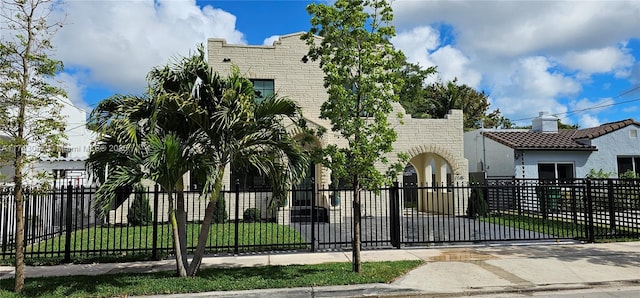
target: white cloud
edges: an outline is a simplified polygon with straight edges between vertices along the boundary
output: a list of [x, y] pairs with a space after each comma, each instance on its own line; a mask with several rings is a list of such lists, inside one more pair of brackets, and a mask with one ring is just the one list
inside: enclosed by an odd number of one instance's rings
[[609, 46], [607, 47], [596, 49], [591, 49], [579, 52], [575, 51], [570, 51], [561, 58], [561, 63], [573, 70], [576, 70], [587, 75], [598, 73], [619, 72], [629, 68], [633, 65], [634, 59], [632, 55], [616, 47]]
[[600, 120], [596, 117], [590, 114], [586, 114], [581, 116], [578, 123], [580, 128], [589, 128], [598, 126], [602, 124]]
[[577, 112], [597, 113], [607, 109], [611, 108], [615, 102], [613, 98], [603, 98], [596, 100], [590, 100], [584, 97], [584, 99], [572, 101], [569, 104], [572, 111]]
[[[413, 28], [435, 27], [437, 45], [427, 42], [425, 47], [417, 34], [407, 36], [403, 45], [412, 49], [419, 49], [420, 61], [427, 61], [438, 66], [442, 76], [453, 73], [462, 78], [467, 74], [478, 74], [466, 78], [471, 82], [473, 77], [480, 81], [480, 89], [486, 90], [491, 98], [491, 109], [499, 108], [511, 120], [526, 119], [524, 125], [540, 111], [562, 113], [569, 110], [570, 102], [583, 91], [582, 84], [590, 84], [594, 74], [605, 74], [613, 86], [619, 85], [616, 79], [628, 79], [640, 84], [640, 65], [629, 47], [628, 40], [640, 38], [639, 23], [640, 1], [426, 1], [398, 0], [392, 3], [394, 10], [394, 24], [400, 33], [412, 32]], [[435, 53], [442, 50], [443, 59], [435, 59]]]
[[474, 88], [479, 88], [482, 77], [480, 73], [472, 68], [471, 67], [469, 59], [460, 51], [448, 45], [437, 50], [431, 54], [431, 58], [438, 67], [438, 72], [441, 78], [445, 81], [450, 81], [456, 78], [460, 84], [466, 84]]
[[65, 4], [66, 20], [67, 25], [55, 36], [56, 58], [62, 60], [66, 66], [81, 70], [87, 74], [85, 84], [98, 82], [103, 85], [124, 92], [142, 92], [146, 86], [146, 75], [153, 67], [165, 64], [173, 57], [186, 55], [198, 45], [213, 37], [225, 38], [231, 43], [244, 43], [243, 34], [235, 29], [235, 16], [210, 6], [198, 7], [194, 1], [146, 0], [137, 1], [70, 1]]
[[67, 93], [67, 97], [75, 106], [83, 109], [87, 111], [91, 110], [88, 105], [84, 102], [83, 98], [85, 90], [85, 86], [78, 80], [79, 76], [74, 76], [67, 73], [61, 73], [55, 77], [55, 81], [54, 84], [64, 89]]
[[[424, 67], [437, 66], [438, 76], [442, 81], [450, 81], [457, 78], [459, 83], [468, 85], [475, 88], [479, 87], [482, 77], [480, 73], [472, 68], [467, 57], [459, 50], [449, 45], [440, 46], [440, 33], [432, 27], [426, 26], [413, 28], [412, 30], [401, 32], [391, 40], [395, 47], [403, 51], [407, 57], [407, 60], [412, 63], [416, 63]], [[436, 78], [429, 78], [430, 81]]]
[[523, 123], [517, 123], [521, 125], [529, 125], [529, 118], [535, 117], [540, 111], [546, 111], [552, 114], [565, 114], [568, 110], [567, 106], [558, 101], [560, 97], [574, 95], [581, 91], [581, 86], [573, 79], [553, 70], [554, 65], [547, 58], [538, 56], [524, 58], [512, 63], [509, 68], [497, 74], [492, 77], [493, 84], [491, 94], [493, 99], [491, 109], [499, 108], [511, 120], [528, 119]]
[[278, 41], [280, 37], [280, 35], [273, 35], [269, 37], [265, 39], [264, 38], [263, 45], [272, 46], [274, 42]]
[[427, 26], [414, 28], [408, 31], [398, 33], [398, 35], [391, 39], [391, 41], [395, 47], [403, 51], [409, 62], [419, 64], [423, 67], [427, 68], [436, 65], [429, 57], [429, 52], [438, 48], [439, 44], [439, 32], [431, 27]]
[[464, 51], [471, 50], [504, 57], [533, 54], [542, 49], [555, 51], [578, 50], [604, 47], [631, 37], [640, 37], [638, 26], [638, 13], [640, 2], [631, 0], [627, 1], [423, 1], [399, 0], [392, 3], [395, 14], [395, 23], [401, 30], [429, 22], [434, 23], [445, 22], [455, 27], [458, 47]]
[[536, 57], [530, 57], [519, 60], [512, 75], [512, 80], [518, 88], [519, 92], [523, 92], [530, 95], [553, 98], [560, 95], [575, 94], [579, 92], [581, 88], [577, 82], [561, 73], [549, 70], [555, 66], [545, 57], [538, 56]]
[[598, 126], [603, 123], [599, 116], [604, 112], [612, 109], [612, 107], [615, 102], [613, 98], [602, 98], [595, 100], [591, 100], [587, 98], [582, 98], [584, 99], [570, 101], [569, 104], [570, 110], [572, 111], [572, 115], [579, 115], [578, 122], [580, 128], [586, 128]]

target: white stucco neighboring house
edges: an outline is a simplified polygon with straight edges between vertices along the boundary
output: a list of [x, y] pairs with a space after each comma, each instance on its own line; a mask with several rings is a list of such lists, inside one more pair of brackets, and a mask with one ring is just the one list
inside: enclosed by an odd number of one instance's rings
[[[95, 133], [86, 128], [87, 112], [83, 109], [76, 106], [68, 98], [58, 98], [61, 107], [60, 114], [66, 123], [65, 133], [67, 137], [65, 146], [55, 151], [51, 157], [49, 152], [39, 152], [39, 158], [26, 166], [24, 180], [25, 185], [38, 185], [42, 183], [42, 179], [37, 178], [38, 174], [45, 173], [55, 179], [48, 178], [48, 180], [57, 186], [71, 182], [75, 186], [89, 186], [91, 182], [88, 175], [85, 170], [85, 161], [89, 155], [92, 142], [96, 137]], [[13, 168], [9, 166], [2, 167], [2, 172], [5, 176], [3, 183], [11, 186], [13, 177]], [[37, 148], [30, 144], [30, 148]]]
[[[223, 39], [208, 39], [208, 63], [223, 76], [228, 75], [233, 65], [237, 66], [243, 74], [253, 82], [255, 89], [263, 95], [268, 95], [274, 93], [291, 98], [297, 101], [308, 124], [314, 128], [324, 128], [327, 132], [321, 139], [315, 139], [314, 146], [325, 146], [329, 143], [347, 147], [346, 141], [330, 130], [331, 126], [328, 120], [320, 118], [320, 107], [328, 97], [323, 82], [324, 74], [317, 61], [311, 61], [307, 56], [309, 47], [301, 38], [302, 32], [282, 36], [270, 46], [253, 46], [229, 44]], [[468, 178], [468, 164], [463, 152], [463, 116], [461, 110], [453, 110], [443, 119], [412, 119], [398, 103], [394, 103], [394, 110], [388, 119], [398, 135], [397, 141], [393, 144], [394, 150], [386, 156], [392, 163], [396, 161], [398, 153], [406, 153], [410, 158], [405, 175], [398, 175], [398, 181], [402, 182], [404, 177], [411, 176], [419, 186], [460, 182], [465, 183]], [[331, 171], [319, 164], [311, 164], [310, 176], [314, 178], [316, 185], [325, 186], [331, 184]], [[229, 185], [239, 177], [243, 188], [250, 188], [254, 182], [260, 182], [260, 179], [242, 178], [235, 169], [230, 169], [231, 175], [225, 176], [225, 185]], [[448, 206], [429, 207], [437, 209], [432, 211], [455, 214], [464, 214], [467, 203]], [[332, 206], [327, 197], [320, 195], [315, 205], [330, 208], [340, 208], [339, 206]], [[420, 194], [420, 208], [426, 211], [429, 205], [430, 194]], [[302, 137], [302, 132], [292, 128], [289, 133], [296, 138]], [[348, 208], [349, 200], [343, 199], [341, 208]], [[381, 171], [386, 171], [383, 165], [377, 165]], [[294, 199], [288, 207], [297, 204]], [[398, 113], [404, 117], [397, 117]]]
[[604, 124], [596, 127], [581, 129], [558, 129], [556, 117], [543, 113], [532, 121], [532, 130], [512, 129], [480, 129], [464, 133], [465, 156], [469, 161], [470, 172], [485, 172], [487, 177], [510, 177], [532, 179], [560, 179], [583, 178], [592, 170], [612, 173], [615, 178], [629, 169], [640, 175], [640, 139], [638, 135], [640, 123], [632, 119], [628, 119]]

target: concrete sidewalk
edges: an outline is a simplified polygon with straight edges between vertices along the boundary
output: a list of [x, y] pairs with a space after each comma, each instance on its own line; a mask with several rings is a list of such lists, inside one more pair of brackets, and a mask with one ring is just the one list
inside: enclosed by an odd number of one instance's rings
[[[616, 285], [638, 286], [640, 282], [640, 241], [602, 244], [560, 244], [429, 248], [362, 251], [362, 261], [405, 260], [424, 260], [425, 264], [390, 284], [375, 284], [329, 287], [313, 287], [230, 292], [218, 292], [157, 296], [155, 297], [270, 297], [274, 296], [295, 297], [343, 297], [366, 296], [460, 296], [476, 294], [511, 293], [579, 289]], [[324, 263], [329, 262], [351, 262], [351, 252], [327, 252], [323, 253], [299, 253], [244, 256], [212, 257], [203, 259], [203, 267], [230, 267]], [[26, 267], [26, 277], [73, 275], [94, 275], [127, 272], [149, 272], [175, 270], [175, 260], [165, 260], [154, 262], [137, 262], [125, 263], [65, 265], [45, 267]], [[13, 267], [0, 267], [0, 278], [13, 277]]]

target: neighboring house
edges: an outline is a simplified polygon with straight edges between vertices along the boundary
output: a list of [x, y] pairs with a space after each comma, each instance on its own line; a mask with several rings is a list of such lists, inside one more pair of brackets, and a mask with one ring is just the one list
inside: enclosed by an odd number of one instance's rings
[[[345, 140], [332, 132], [330, 122], [319, 118], [321, 104], [329, 98], [323, 83], [324, 74], [317, 61], [313, 62], [307, 57], [308, 47], [300, 37], [304, 33], [296, 33], [282, 36], [270, 46], [253, 46], [228, 44], [222, 39], [208, 39], [208, 63], [222, 75], [228, 75], [233, 64], [238, 66], [242, 74], [249, 78], [260, 95], [265, 96], [275, 93], [297, 100], [302, 109], [303, 114], [311, 128], [324, 128], [328, 132], [320, 139], [315, 139], [313, 146], [323, 147], [329, 144], [348, 146]], [[398, 175], [398, 181], [410, 182], [428, 186], [461, 182], [466, 182], [468, 178], [467, 161], [463, 155], [463, 116], [461, 110], [452, 110], [445, 119], [414, 119], [396, 102], [389, 120], [398, 135], [393, 151], [387, 156], [392, 163], [396, 161], [398, 153], [407, 153], [410, 159], [405, 173]], [[224, 185], [230, 185], [232, 181], [240, 180], [242, 189], [247, 190], [260, 186], [265, 180], [237, 169], [229, 169]], [[317, 186], [328, 186], [331, 182], [331, 171], [319, 164], [311, 164], [307, 183], [313, 177]], [[442, 210], [443, 206], [437, 207], [439, 212], [461, 214], [465, 212], [466, 206], [454, 206], [449, 202], [448, 210]], [[334, 208], [328, 198], [320, 196], [316, 205], [328, 208]], [[428, 195], [421, 195], [419, 205], [424, 209], [435, 204], [427, 204]], [[293, 199], [289, 206], [298, 206], [309, 198]], [[290, 134], [297, 138], [302, 138], [302, 132], [292, 128]], [[342, 198], [343, 207], [350, 207], [350, 200]], [[381, 171], [387, 170], [384, 166], [378, 165]], [[404, 115], [403, 119], [397, 118], [398, 114]]]
[[[75, 186], [89, 186], [91, 182], [88, 175], [85, 170], [85, 161], [88, 157], [92, 143], [95, 138], [95, 133], [86, 128], [87, 111], [75, 106], [68, 98], [60, 98], [61, 109], [60, 112], [61, 118], [66, 121], [66, 126], [65, 133], [67, 137], [65, 141], [65, 145], [60, 148], [55, 149], [56, 152], [48, 152], [40, 153], [38, 159], [28, 164], [24, 170], [24, 184], [30, 186], [40, 185], [45, 180], [49, 181], [52, 185], [59, 186], [70, 182]], [[6, 166], [1, 169], [4, 178], [2, 182], [6, 185], [11, 185], [13, 180], [13, 166]], [[42, 174], [46, 174], [47, 178], [39, 178]]]
[[613, 173], [613, 178], [629, 170], [640, 173], [640, 139], [638, 135], [640, 123], [630, 119], [608, 123], [593, 128], [579, 129], [558, 129], [556, 117], [541, 113], [532, 122], [532, 130], [479, 129], [465, 133], [465, 157], [469, 160], [470, 172], [485, 172], [487, 177], [509, 177], [533, 179], [560, 179], [583, 178], [592, 170]]

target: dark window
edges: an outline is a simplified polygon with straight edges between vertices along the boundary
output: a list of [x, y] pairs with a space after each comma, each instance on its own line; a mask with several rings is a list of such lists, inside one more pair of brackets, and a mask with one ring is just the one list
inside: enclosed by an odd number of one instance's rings
[[636, 175], [640, 174], [640, 157], [618, 157], [617, 159], [618, 173], [619, 176], [623, 174], [628, 171], [632, 171], [636, 173]]
[[202, 190], [202, 189], [204, 186], [204, 179], [200, 179], [192, 171], [189, 173], [190, 179], [190, 190]]
[[235, 184], [239, 182], [239, 187], [241, 191], [253, 190], [260, 189], [264, 189], [269, 187], [267, 179], [263, 176], [259, 175], [258, 171], [254, 169], [236, 168], [231, 170], [231, 190], [235, 189]]
[[63, 169], [54, 169], [53, 172], [54, 178], [58, 179], [62, 179], [66, 178], [67, 171]]
[[259, 102], [270, 96], [274, 94], [274, 80], [268, 79], [251, 79], [251, 83], [252, 82], [254, 86], [255, 98], [256, 102]]
[[570, 181], [574, 179], [574, 168], [573, 164], [567, 163], [539, 163], [538, 166], [538, 178], [542, 180], [559, 180]]

